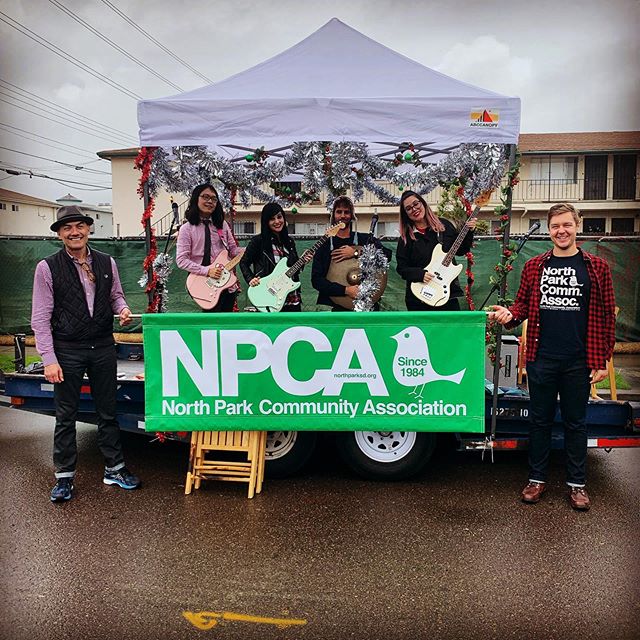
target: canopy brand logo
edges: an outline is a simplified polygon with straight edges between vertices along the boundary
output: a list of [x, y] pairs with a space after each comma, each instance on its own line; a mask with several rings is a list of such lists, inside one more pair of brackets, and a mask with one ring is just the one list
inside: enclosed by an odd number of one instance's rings
[[[162, 396], [167, 397], [181, 396], [181, 381], [180, 370], [183, 369], [202, 397], [238, 397], [240, 376], [258, 374], [269, 370], [277, 386], [286, 393], [298, 396], [308, 396], [320, 393], [324, 396], [340, 396], [345, 384], [365, 384], [370, 396], [389, 396], [389, 390], [364, 328], [346, 328], [335, 351], [328, 337], [317, 328], [299, 326], [285, 329], [273, 340], [264, 332], [253, 329], [223, 330], [200, 330], [200, 348], [192, 350], [178, 330], [160, 330], [160, 352], [162, 380]], [[411, 326], [390, 337], [397, 343], [390, 373], [400, 385], [413, 388], [411, 394], [421, 397], [426, 384], [436, 381], [448, 381], [459, 385], [467, 369], [446, 375], [436, 371], [432, 364], [426, 339], [419, 327]], [[299, 343], [310, 345], [315, 353], [330, 353], [333, 357], [330, 368], [318, 368], [310, 357], [302, 373], [299, 368], [297, 379], [290, 371], [290, 351]], [[197, 358], [194, 351], [201, 354]]]
[[498, 111], [487, 109], [479, 109], [471, 111], [470, 115], [470, 120], [469, 127], [498, 128], [500, 116]]

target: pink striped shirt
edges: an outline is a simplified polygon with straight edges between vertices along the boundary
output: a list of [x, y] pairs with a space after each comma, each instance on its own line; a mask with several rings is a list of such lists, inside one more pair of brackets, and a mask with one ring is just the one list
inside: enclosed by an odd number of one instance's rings
[[[54, 350], [51, 326], [51, 320], [54, 307], [53, 280], [49, 266], [45, 259], [37, 264], [34, 277], [32, 305], [31, 326], [35, 334], [36, 348], [45, 366], [58, 363]], [[111, 262], [113, 277], [110, 295], [111, 308], [114, 314], [118, 315], [123, 309], [128, 307], [124, 295], [119, 275], [115, 261], [111, 257]], [[96, 286], [88, 277], [76, 258], [72, 257], [84, 291], [89, 315], [93, 316]], [[87, 263], [92, 267], [92, 254], [87, 246]]]
[[[236, 241], [226, 220], [219, 231], [214, 225], [210, 225], [211, 239], [211, 265], [206, 267], [201, 264], [204, 255], [205, 237], [205, 227], [203, 223], [196, 225], [185, 223], [180, 228], [177, 242], [176, 263], [178, 267], [191, 273], [207, 276], [210, 267], [217, 263], [217, 256], [226, 249], [230, 258], [235, 257], [240, 251]], [[229, 289], [230, 292], [236, 291], [239, 287], [235, 286]]]

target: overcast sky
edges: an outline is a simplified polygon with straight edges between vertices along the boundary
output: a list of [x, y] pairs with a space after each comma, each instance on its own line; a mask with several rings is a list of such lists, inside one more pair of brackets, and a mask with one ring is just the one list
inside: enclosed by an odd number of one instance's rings
[[[52, 200], [70, 192], [88, 203], [110, 202], [110, 190], [94, 188], [110, 185], [110, 163], [97, 160], [96, 151], [137, 145], [136, 98], [108, 85], [50, 50], [61, 50], [120, 85], [123, 91], [149, 99], [197, 88], [209, 83], [172, 58], [138, 32], [109, 6], [114, 7], [213, 83], [252, 66], [292, 46], [335, 17], [399, 53], [460, 80], [522, 99], [522, 132], [536, 132], [640, 130], [640, 0], [482, 0], [405, 1], [401, 0], [134, 0], [0, 0], [0, 141], [0, 166], [25, 169], [85, 185], [60, 184], [43, 178], [9, 177], [0, 170], [0, 187]], [[110, 128], [91, 135], [51, 121], [55, 107], [41, 99], [75, 112], [68, 124], [79, 129], [82, 115]], [[59, 7], [69, 11], [172, 84], [165, 82], [100, 39]], [[92, 171], [67, 169], [53, 160], [83, 167]]]

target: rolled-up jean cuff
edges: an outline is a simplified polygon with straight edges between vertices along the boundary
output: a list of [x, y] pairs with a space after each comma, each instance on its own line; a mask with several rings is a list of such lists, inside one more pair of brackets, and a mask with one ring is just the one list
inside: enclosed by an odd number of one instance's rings
[[56, 479], [67, 478], [74, 478], [75, 474], [75, 471], [69, 471], [65, 472], [55, 472], [55, 477]]
[[576, 488], [583, 488], [586, 486], [583, 482], [583, 484], [580, 484], [568, 482], [566, 483], [569, 487]]
[[126, 463], [122, 462], [117, 465], [113, 467], [105, 467], [105, 472], [111, 473], [120, 470], [125, 467], [125, 464]]

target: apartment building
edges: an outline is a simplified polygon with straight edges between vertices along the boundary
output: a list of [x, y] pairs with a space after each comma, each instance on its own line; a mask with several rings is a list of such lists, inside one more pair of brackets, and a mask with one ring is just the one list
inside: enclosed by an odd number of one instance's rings
[[[551, 204], [562, 201], [572, 202], [582, 211], [584, 219], [583, 232], [597, 236], [636, 235], [640, 233], [640, 189], [638, 183], [640, 144], [640, 131], [614, 132], [521, 134], [519, 141], [521, 160], [520, 183], [514, 188], [512, 226], [512, 234], [524, 233], [534, 222], [541, 221], [541, 230], [546, 231], [546, 212]], [[113, 180], [113, 227], [115, 236], [138, 236], [142, 231], [140, 223], [142, 205], [136, 193], [139, 174], [132, 166], [138, 149], [99, 151], [98, 156], [111, 161]], [[374, 211], [379, 216], [378, 235], [382, 237], [398, 236], [398, 206], [379, 203], [371, 193], [365, 193], [364, 199], [356, 203], [360, 229], [367, 231]], [[299, 235], [315, 235], [323, 232], [328, 222], [328, 213], [322, 201], [299, 205], [297, 214], [289, 216], [290, 232]], [[239, 208], [234, 219], [234, 231], [239, 234], [253, 234], [259, 231], [261, 203], [254, 199], [248, 209]], [[162, 192], [157, 196], [154, 216], [158, 234], [167, 233], [171, 218], [170, 194]], [[498, 225], [492, 209], [500, 200], [496, 193], [480, 215], [492, 228]], [[432, 207], [436, 207], [442, 192], [437, 188], [425, 197]], [[186, 196], [175, 193], [175, 199], [182, 212], [186, 205]], [[300, 183], [292, 182], [287, 184], [292, 191], [302, 188]]]
[[95, 220], [91, 230], [92, 236], [104, 238], [113, 236], [112, 215], [110, 205], [92, 205], [84, 202], [70, 193], [58, 198], [55, 202], [0, 188], [0, 236], [56, 236], [54, 232], [50, 230], [50, 226], [56, 219], [57, 210], [62, 206], [73, 205], [79, 206]]

